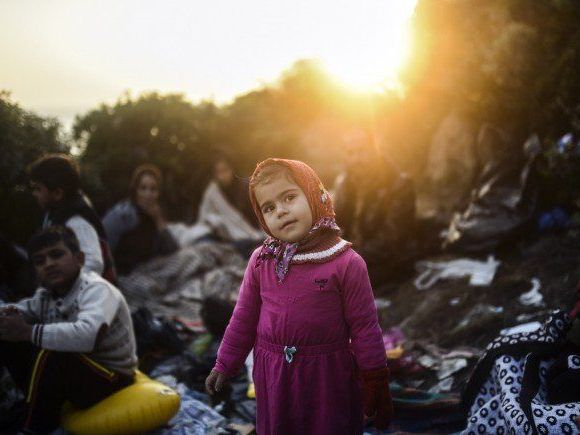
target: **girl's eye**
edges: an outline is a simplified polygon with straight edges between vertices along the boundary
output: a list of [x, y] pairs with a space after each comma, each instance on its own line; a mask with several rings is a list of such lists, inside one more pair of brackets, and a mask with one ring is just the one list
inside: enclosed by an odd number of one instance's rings
[[297, 196], [294, 194], [289, 194], [289, 196], [288, 194], [286, 198], [287, 200], [288, 201], [294, 200], [293, 199]]
[[273, 211], [273, 206], [268, 206], [264, 208], [263, 212], [265, 213], [269, 213]]

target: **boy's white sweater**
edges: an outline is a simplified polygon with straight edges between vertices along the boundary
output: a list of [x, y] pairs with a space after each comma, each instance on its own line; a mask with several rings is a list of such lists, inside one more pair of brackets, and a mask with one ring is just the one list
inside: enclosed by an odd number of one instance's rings
[[133, 375], [137, 367], [136, 344], [130, 311], [124, 297], [118, 289], [94, 272], [81, 272], [69, 293], [63, 297], [57, 297], [47, 290], [40, 287], [32, 298], [22, 300], [12, 305], [21, 311], [29, 323], [34, 324], [32, 332], [32, 343], [41, 348], [54, 351], [83, 353], [96, 362], [111, 370], [128, 375]]

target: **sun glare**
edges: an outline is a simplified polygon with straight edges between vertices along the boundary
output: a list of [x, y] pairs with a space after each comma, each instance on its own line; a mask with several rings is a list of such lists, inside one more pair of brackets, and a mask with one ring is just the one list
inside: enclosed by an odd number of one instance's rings
[[[411, 32], [408, 24], [418, 0], [294, 0], [290, 2], [273, 2], [269, 0], [194, 2], [187, 0], [173, 0], [170, 6], [151, 0], [104, 0], [40, 2], [33, 0], [14, 1], [0, 13], [0, 46], [11, 60], [0, 68], [0, 80], [4, 88], [10, 89], [16, 99], [36, 110], [71, 122], [76, 115], [103, 101], [113, 102], [128, 88], [136, 95], [152, 90], [184, 93], [193, 101], [209, 98], [221, 103], [230, 102], [237, 96], [268, 83], [274, 83], [286, 69], [299, 59], [319, 59], [329, 73], [346, 86], [358, 93], [388, 89], [403, 91], [398, 81], [399, 72], [409, 57]], [[152, 38], [143, 38], [143, 34], [153, 34]]]
[[358, 4], [367, 4], [364, 13], [365, 17], [360, 17], [359, 21], [365, 21], [354, 23], [357, 27], [344, 32], [341, 42], [332, 53], [327, 53], [326, 57], [322, 59], [327, 68], [341, 83], [358, 91], [368, 91], [387, 88], [400, 88], [398, 77], [399, 72], [408, 59], [410, 52], [410, 19], [416, 4], [416, 0], [400, 0], [394, 1], [378, 0]]

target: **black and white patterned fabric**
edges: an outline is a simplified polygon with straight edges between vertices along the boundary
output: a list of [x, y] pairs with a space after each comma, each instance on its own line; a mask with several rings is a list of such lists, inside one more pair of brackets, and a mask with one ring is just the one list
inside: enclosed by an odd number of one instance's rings
[[[580, 432], [574, 420], [580, 415], [580, 402], [549, 404], [547, 399], [548, 371], [563, 348], [566, 335], [571, 323], [567, 314], [556, 310], [539, 331], [498, 337], [489, 344], [486, 352], [478, 363], [466, 387], [463, 398], [464, 409], [467, 413], [467, 425], [462, 434], [576, 434]], [[568, 368], [580, 362], [580, 355], [569, 355], [568, 360]]]

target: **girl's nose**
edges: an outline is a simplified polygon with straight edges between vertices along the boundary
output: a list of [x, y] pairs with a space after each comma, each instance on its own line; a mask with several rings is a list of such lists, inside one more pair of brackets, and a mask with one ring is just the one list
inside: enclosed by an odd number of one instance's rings
[[277, 207], [277, 213], [279, 217], [283, 216], [288, 213], [288, 211], [286, 207], [283, 205], [281, 205]]

